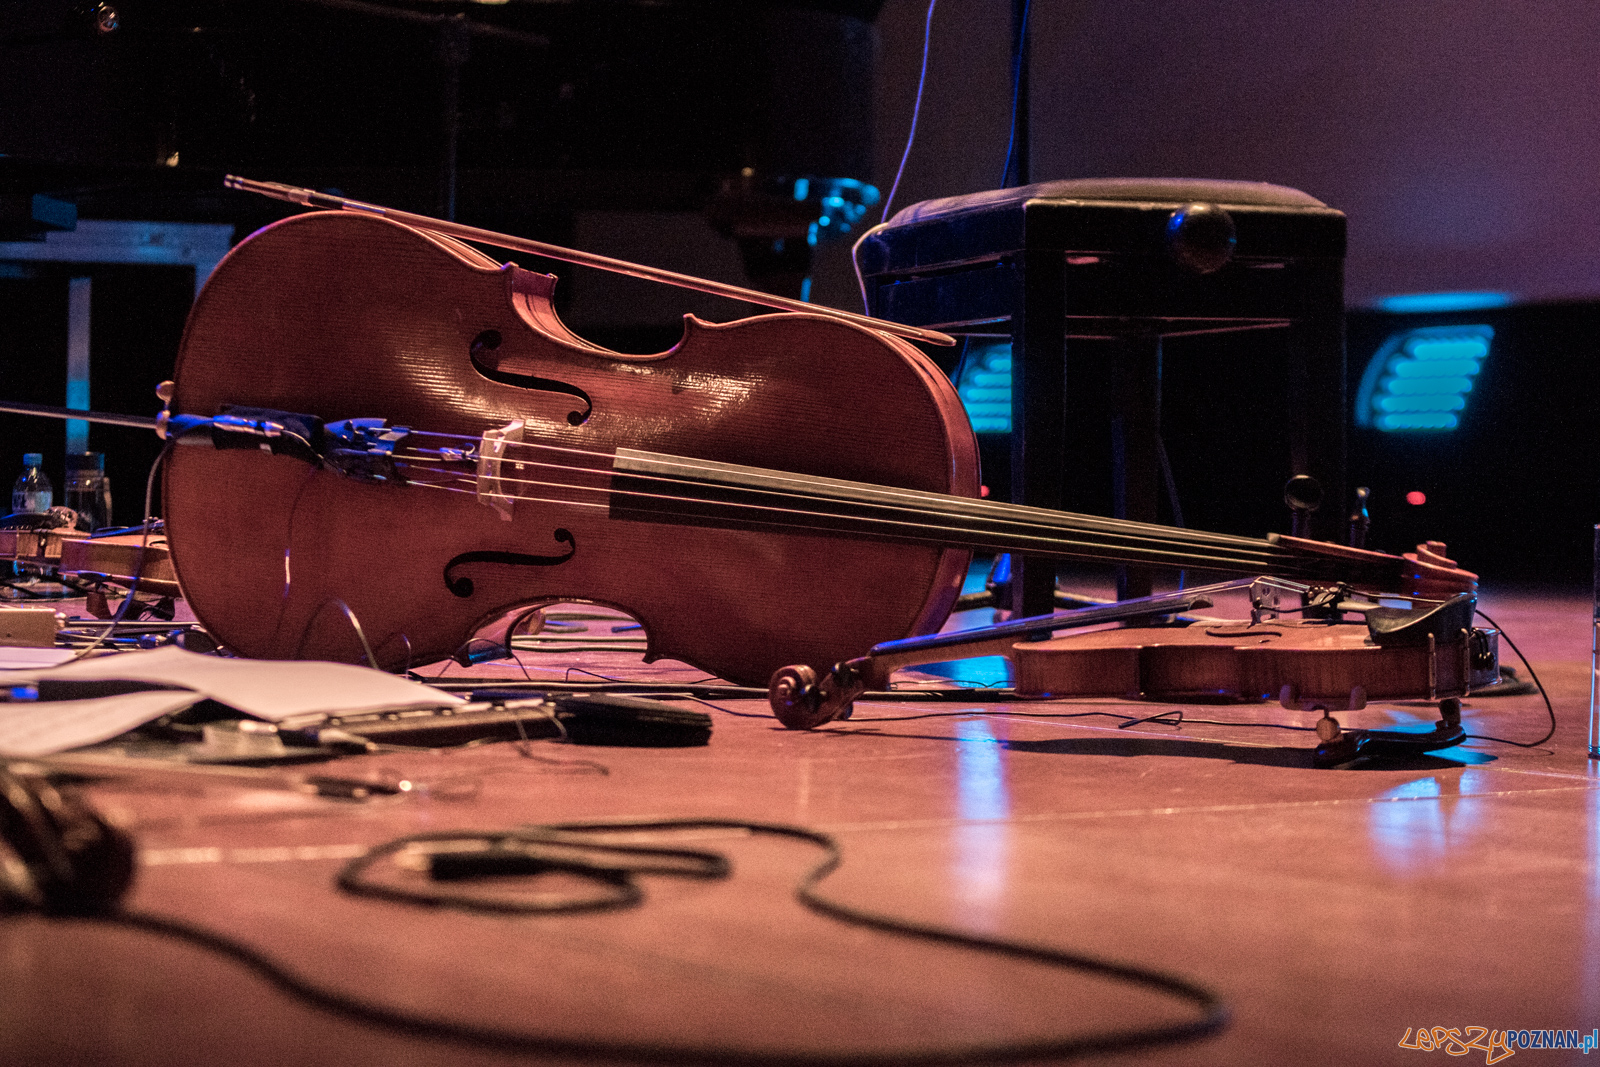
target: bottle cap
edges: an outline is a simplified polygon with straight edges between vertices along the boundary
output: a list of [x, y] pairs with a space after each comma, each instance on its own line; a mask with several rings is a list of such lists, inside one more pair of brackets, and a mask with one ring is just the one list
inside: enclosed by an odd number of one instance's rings
[[65, 470], [70, 471], [104, 471], [104, 453], [88, 452], [86, 453], [70, 453], [65, 456]]
[[24, 456], [24, 463], [25, 467], [31, 467], [42, 466], [43, 462], [43, 456], [39, 453], [26, 453]]

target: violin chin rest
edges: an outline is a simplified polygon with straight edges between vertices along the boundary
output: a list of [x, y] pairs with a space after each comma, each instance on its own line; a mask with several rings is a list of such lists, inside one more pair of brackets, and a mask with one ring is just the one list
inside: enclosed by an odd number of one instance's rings
[[1471, 631], [1476, 607], [1476, 596], [1470, 593], [1459, 593], [1429, 608], [1373, 608], [1365, 612], [1369, 634], [1376, 645], [1389, 648], [1426, 646], [1430, 635], [1439, 645], [1460, 641], [1462, 633]]
[[1358, 760], [1375, 759], [1407, 760], [1420, 758], [1434, 751], [1453, 747], [1465, 741], [1466, 733], [1459, 720], [1453, 723], [1442, 719], [1429, 731], [1381, 730], [1345, 730], [1334, 739], [1318, 745], [1313, 753], [1312, 764], [1314, 768], [1323, 769], [1345, 766]]

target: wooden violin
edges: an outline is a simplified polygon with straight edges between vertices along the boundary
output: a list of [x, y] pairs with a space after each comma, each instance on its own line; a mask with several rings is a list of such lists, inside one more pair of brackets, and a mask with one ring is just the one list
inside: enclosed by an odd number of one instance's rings
[[1291, 708], [1361, 709], [1368, 700], [1434, 699], [1465, 695], [1498, 682], [1495, 632], [1468, 630], [1450, 640], [1388, 647], [1374, 642], [1361, 623], [1282, 619], [1259, 623], [1193, 623], [1188, 625], [1105, 630], [1013, 645], [1010, 655], [1016, 668], [1015, 687], [1019, 695], [1038, 697], [1107, 697], [1186, 702], [1258, 702], [1276, 700]]
[[139, 592], [165, 597], [179, 596], [180, 592], [170, 559], [164, 534], [156, 533], [147, 538], [140, 531], [78, 538], [65, 543], [57, 566], [60, 572], [83, 581], [124, 588], [131, 587], [137, 575]]
[[[1474, 627], [1476, 596], [1463, 592], [1440, 602], [1415, 601], [1403, 609], [1349, 596], [1345, 587], [1303, 587], [1274, 578], [1236, 581], [937, 635], [885, 642], [822, 673], [807, 664], [790, 665], [773, 674], [768, 694], [775, 716], [790, 729], [807, 729], [852, 716], [854, 702], [870, 690], [888, 690], [893, 673], [903, 668], [982, 656], [1003, 656], [1012, 663], [1014, 692], [1020, 698], [1092, 698], [1251, 703], [1275, 698], [1286, 708], [1354, 711], [1370, 700], [1456, 699], [1499, 682], [1498, 631]], [[1214, 604], [1213, 594], [1249, 588], [1253, 608], [1250, 619], [1158, 621]], [[1299, 591], [1309, 618], [1281, 617], [1280, 596]], [[1083, 629], [1123, 623], [1114, 629]], [[1070, 628], [1081, 632], [1049, 636]]]
[[64, 546], [87, 535], [83, 532], [69, 527], [39, 528], [19, 528], [0, 528], [0, 559], [23, 564], [42, 570], [54, 569], [61, 558]]
[[52, 526], [0, 528], [0, 558], [25, 565], [45, 575], [58, 575], [98, 584], [128, 587], [137, 572], [143, 591], [166, 596], [179, 596], [179, 589], [169, 561], [164, 535], [158, 533], [147, 538], [140, 532], [111, 532], [95, 535], [68, 525]]
[[1293, 539], [1261, 540], [1033, 509], [979, 499], [976, 440], [949, 379], [909, 342], [829, 315], [773, 314], [716, 326], [688, 316], [683, 340], [667, 353], [624, 356], [570, 334], [552, 309], [553, 278], [496, 262], [458, 240], [367, 214], [333, 212], [289, 217], [238, 244], [200, 292], [182, 337], [170, 417], [231, 415], [231, 425], [181, 435], [168, 460], [162, 490], [172, 566], [194, 613], [227, 647], [250, 657], [364, 659], [357, 619], [382, 666], [392, 669], [447, 658], [483, 626], [543, 602], [598, 602], [622, 609], [645, 625], [651, 657], [673, 656], [733, 682], [760, 684], [785, 663], [832, 664], [885, 638], [934, 631], [947, 617], [974, 549], [1349, 581], [1385, 591], [1440, 594], [1474, 587], [1474, 578], [1429, 549], [1403, 558]]

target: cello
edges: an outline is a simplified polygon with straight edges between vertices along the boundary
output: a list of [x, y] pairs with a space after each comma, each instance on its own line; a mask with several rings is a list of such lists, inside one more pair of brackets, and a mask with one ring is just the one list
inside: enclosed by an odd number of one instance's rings
[[175, 425], [223, 416], [210, 431], [177, 435], [162, 482], [171, 563], [194, 613], [224, 645], [247, 657], [363, 660], [366, 646], [388, 670], [449, 657], [483, 627], [545, 603], [594, 601], [627, 611], [645, 626], [651, 659], [669, 655], [736, 683], [761, 684], [786, 663], [828, 665], [886, 638], [937, 630], [952, 607], [974, 549], [1355, 581], [1384, 591], [1425, 594], [1472, 588], [1474, 578], [1428, 550], [1405, 558], [1293, 539], [1259, 540], [1033, 509], [979, 499], [976, 440], [949, 379], [907, 340], [824, 313], [763, 315], [717, 326], [688, 316], [682, 341], [659, 355], [626, 355], [598, 348], [568, 331], [552, 308], [553, 277], [499, 263], [454, 237], [363, 212], [315, 212], [283, 219], [238, 244], [199, 293], [182, 337], [167, 416]]

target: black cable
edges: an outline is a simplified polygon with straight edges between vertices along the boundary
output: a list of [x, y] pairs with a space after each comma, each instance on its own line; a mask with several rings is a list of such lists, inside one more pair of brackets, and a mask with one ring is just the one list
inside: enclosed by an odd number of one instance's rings
[[336, 606], [340, 609], [350, 624], [361, 645], [369, 667], [374, 670], [381, 670], [377, 662], [372, 648], [357, 615], [342, 598], [332, 597], [322, 602], [312, 614], [301, 633], [301, 638], [292, 658], [300, 658], [312, 626], [316, 623], [323, 610], [331, 605]]
[[1475, 614], [1480, 616], [1499, 632], [1499, 636], [1511, 647], [1527, 670], [1532, 681], [1543, 699], [1549, 719], [1549, 730], [1535, 742], [1523, 742], [1485, 735], [1467, 734], [1468, 739], [1502, 743], [1524, 748], [1534, 748], [1544, 744], [1553, 736], [1556, 730], [1556, 719], [1549, 696], [1530, 663], [1504, 629], [1497, 624], [1494, 620], [1481, 610], [1476, 610]]
[[1220, 720], [1201, 719], [1185, 717], [1183, 721], [1188, 724], [1199, 725], [1212, 725], [1228, 727], [1242, 727], [1282, 729], [1299, 732], [1315, 732], [1315, 726], [1305, 726], [1285, 723], [1263, 722], [1243, 722]]
[[1185, 720], [1183, 709], [1171, 709], [1146, 716], [1137, 718], [1128, 718], [1128, 720], [1118, 724], [1118, 729], [1127, 729], [1131, 727], [1148, 723], [1153, 723], [1159, 725], [1168, 725], [1179, 729]]
[[[1121, 729], [1147, 723], [1162, 725], [1208, 725], [1247, 728], [1271, 728], [1302, 732], [1314, 732], [1316, 727], [1272, 722], [1252, 722], [1190, 718], [1179, 709], [1173, 709], [1140, 718], [1111, 711], [1066, 712], [1062, 711], [1022, 711], [1011, 709], [1001, 711], [963, 710], [941, 711], [899, 716], [852, 717], [847, 720], [838, 720], [839, 724], [846, 726], [863, 723], [910, 721], [920, 719], [994, 715], [1017, 718], [1043, 718], [1047, 719], [1091, 717], [1104, 717], [1125, 720], [1117, 726]], [[746, 714], [728, 711], [706, 701], [700, 702], [729, 714]], [[1170, 721], [1175, 714], [1178, 721]]]
[[[605, 845], [536, 827], [524, 831], [484, 834], [443, 831], [412, 835], [387, 842], [348, 862], [336, 878], [337, 887], [348, 893], [403, 903], [453, 907], [459, 910], [515, 914], [541, 914], [616, 909], [638, 905], [644, 899], [642, 890], [630, 879], [633, 873], [653, 873], [705, 878], [724, 878], [732, 871], [724, 856], [706, 851]], [[376, 881], [366, 876], [373, 864], [419, 844], [481, 843], [485, 849], [435, 851], [427, 856], [435, 880], [457, 881], [473, 876], [472, 867], [484, 874], [529, 874], [556, 871], [577, 875], [599, 885], [606, 891], [599, 895], [487, 897], [455, 891], [419, 888]], [[603, 853], [600, 862], [591, 857], [597, 849]], [[453, 873], [439, 873], [453, 865]]]
[[[733, 700], [741, 699], [766, 700], [769, 694], [766, 688], [702, 682], [623, 681], [608, 679], [598, 682], [580, 682], [552, 679], [528, 680], [475, 678], [458, 674], [435, 681], [412, 673], [412, 680], [425, 682], [445, 692], [464, 693], [485, 689], [626, 694], [664, 699]], [[877, 702], [943, 702], [972, 699], [1002, 701], [1015, 699], [1015, 690], [975, 685], [969, 688], [909, 689], [871, 692], [858, 700]], [[580, 668], [567, 668], [567, 672], [594, 673]], [[768, 717], [769, 713], [756, 713], [756, 717]], [[728, 711], [734, 715], [750, 714]]]
[[[620, 693], [647, 698], [684, 700], [702, 704], [730, 717], [775, 719], [771, 711], [738, 711], [714, 702], [719, 700], [766, 699], [768, 690], [751, 687], [697, 683], [535, 681], [530, 683], [497, 680], [471, 682], [460, 680], [434, 686], [451, 692], [490, 688], [521, 688], [578, 693]], [[957, 710], [921, 712], [903, 715], [867, 716], [856, 715], [835, 723], [842, 726], [964, 716], [1000, 715], [1019, 718], [1071, 718], [1096, 716], [1132, 720], [1128, 725], [1170, 717], [1171, 711], [1141, 718], [1104, 710], [1073, 712], [1060, 710], [1026, 711], [1009, 708], [1003, 711], [963, 708]], [[869, 692], [853, 701], [857, 707], [868, 704], [901, 703], [1010, 702], [1018, 699], [1014, 689], [978, 686], [973, 688], [909, 689]], [[1270, 728], [1313, 733], [1314, 727], [1280, 723], [1198, 719], [1184, 715], [1184, 724], [1250, 728]], [[1112, 698], [1081, 698], [1099, 705]], [[1061, 709], [1065, 701], [1055, 701], [1046, 706]], [[1028, 701], [1036, 706], [1045, 702]]]
[[[176, 938], [232, 959], [291, 996], [330, 1013], [411, 1036], [466, 1044], [525, 1054], [739, 1067], [906, 1067], [1011, 1062], [1156, 1046], [1197, 1039], [1220, 1031], [1228, 1022], [1229, 1012], [1216, 993], [1195, 982], [1146, 967], [875, 914], [821, 897], [816, 887], [842, 863], [842, 851], [833, 836], [798, 826], [725, 819], [673, 819], [588, 823], [562, 823], [528, 827], [511, 836], [550, 842], [583, 833], [733, 829], [809, 842], [823, 849], [826, 855], [795, 886], [795, 897], [810, 910], [845, 923], [891, 934], [1099, 976], [1159, 991], [1196, 1007], [1200, 1014], [1192, 1021], [1040, 1040], [969, 1044], [917, 1051], [818, 1053], [754, 1050], [717, 1046], [701, 1047], [571, 1038], [430, 1017], [390, 1007], [300, 977], [267, 954], [223, 934], [177, 919], [142, 913], [111, 914], [95, 920]], [[347, 865], [338, 878], [342, 888], [352, 877], [359, 882], [367, 864], [418, 839], [408, 838], [382, 846]], [[650, 849], [657, 854], [673, 853], [726, 863], [718, 854], [684, 850]], [[679, 866], [662, 872], [707, 877], [703, 869]], [[458, 898], [451, 905], [471, 909], [482, 905]], [[452, 835], [468, 841], [494, 835], [467, 834]], [[590, 906], [621, 907], [632, 900]], [[628, 850], [601, 845], [612, 852]], [[356, 891], [372, 893], [366, 884]]]
[[929, 0], [925, 18], [923, 50], [917, 90], [913, 112], [906, 142], [893, 183], [885, 199], [880, 225], [888, 223], [892, 205], [898, 190], [903, 173], [915, 140], [928, 69], [931, 40], [931, 24], [937, 0]]
[[[1010, 187], [1013, 156], [1015, 145], [1023, 61], [1028, 47], [1028, 27], [1031, 10], [1031, 0], [1025, 0], [1020, 28], [1017, 35], [1016, 54], [1013, 60], [1012, 79], [1012, 91], [1008, 143], [1000, 184], [1001, 189]], [[1018, 170], [1025, 169], [1024, 165], [1019, 165]], [[1024, 115], [1024, 122], [1029, 120]]]

